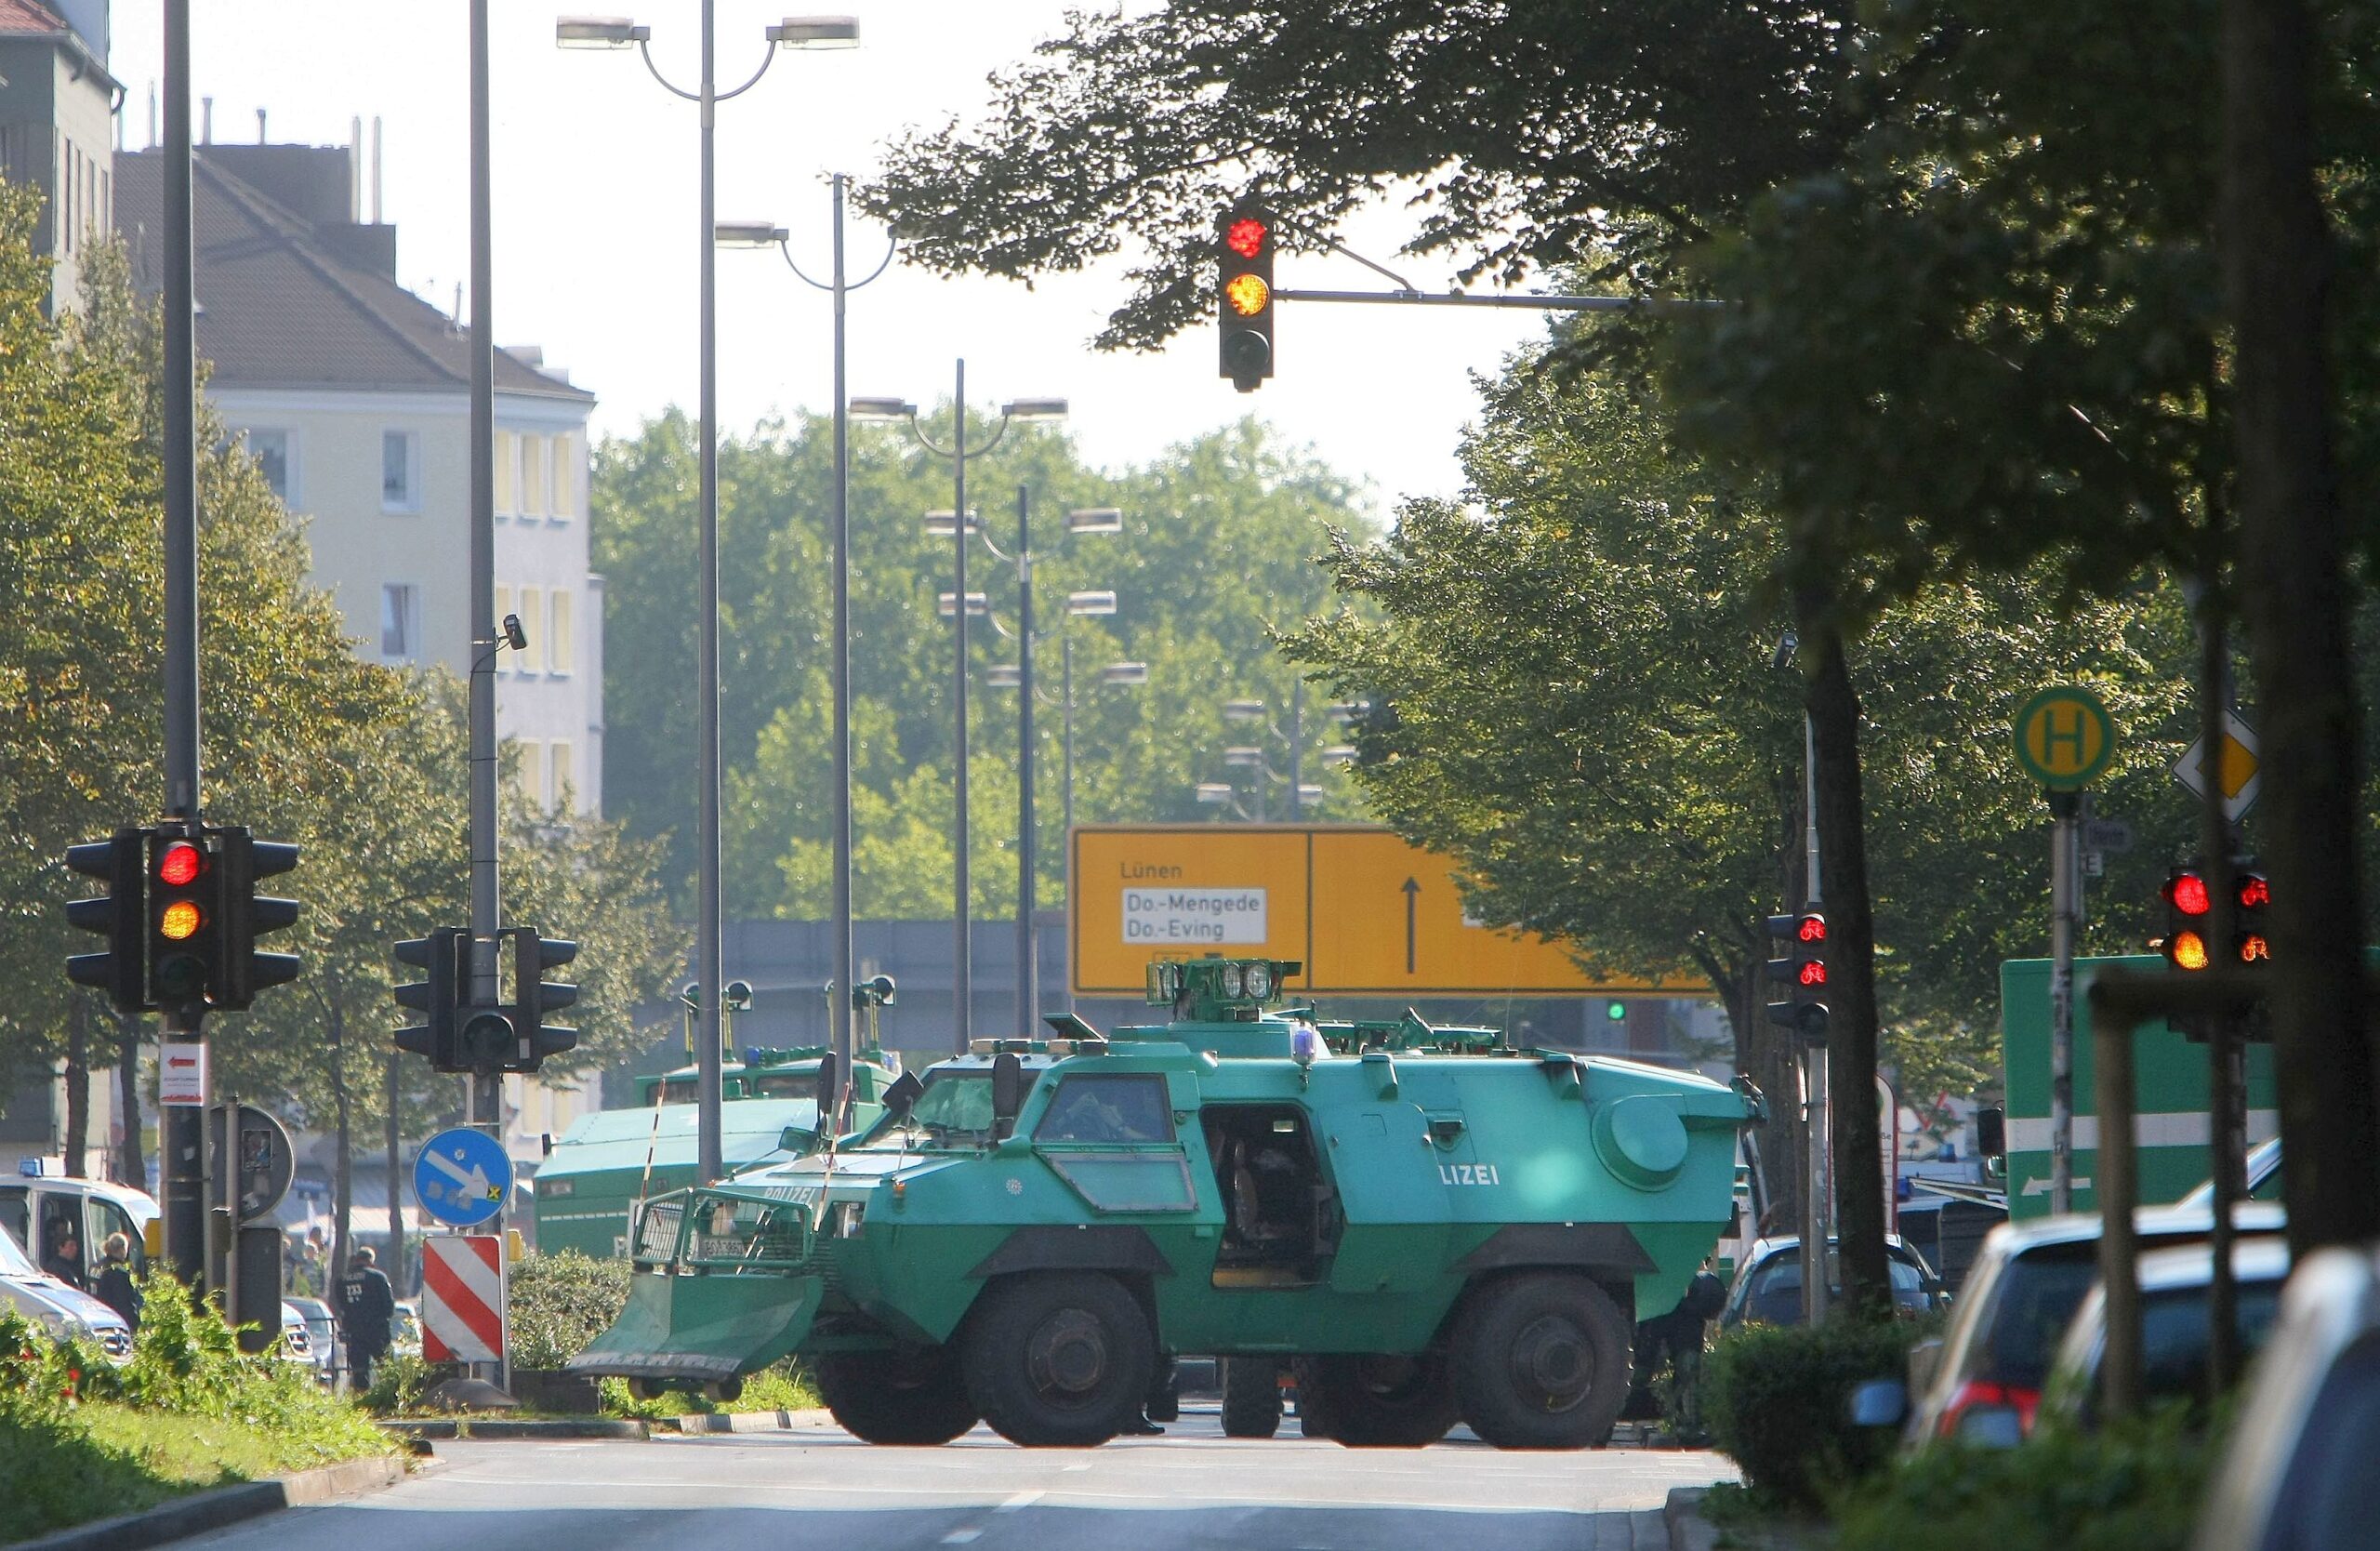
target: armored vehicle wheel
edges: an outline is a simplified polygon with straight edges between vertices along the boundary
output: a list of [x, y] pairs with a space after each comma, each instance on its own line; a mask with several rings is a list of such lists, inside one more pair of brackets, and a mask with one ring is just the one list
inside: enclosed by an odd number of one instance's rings
[[668, 1385], [661, 1380], [631, 1376], [626, 1381], [632, 1399], [648, 1401], [658, 1399], [667, 1392]]
[[1283, 1412], [1276, 1362], [1267, 1358], [1219, 1358], [1222, 1425], [1225, 1437], [1269, 1439], [1279, 1428]]
[[1089, 1446], [1104, 1442], [1139, 1419], [1156, 1361], [1155, 1338], [1137, 1302], [1124, 1287], [1104, 1274], [1038, 1274], [1002, 1281], [986, 1290], [970, 1317], [961, 1344], [961, 1365], [969, 1396], [992, 1427], [1015, 1443], [1026, 1446]]
[[[1302, 1412], [1320, 1421], [1328, 1436], [1349, 1447], [1420, 1447], [1443, 1438], [1460, 1417], [1445, 1359], [1434, 1355], [1406, 1356], [1361, 1354], [1318, 1356], [1302, 1360], [1299, 1376]], [[1316, 1436], [1311, 1425], [1306, 1436]]]
[[1461, 1417], [1487, 1442], [1505, 1449], [1579, 1449], [1606, 1440], [1629, 1389], [1631, 1325], [1610, 1295], [1582, 1275], [1533, 1271], [1475, 1289], [1457, 1321], [1449, 1352]]
[[823, 1398], [839, 1425], [866, 1442], [892, 1445], [942, 1445], [968, 1432], [980, 1418], [966, 1391], [954, 1353], [946, 1346], [910, 1354], [879, 1351], [820, 1354], [813, 1368]]
[[703, 1386], [703, 1395], [713, 1403], [731, 1403], [740, 1399], [745, 1386], [741, 1376], [733, 1376], [724, 1380], [707, 1382]]

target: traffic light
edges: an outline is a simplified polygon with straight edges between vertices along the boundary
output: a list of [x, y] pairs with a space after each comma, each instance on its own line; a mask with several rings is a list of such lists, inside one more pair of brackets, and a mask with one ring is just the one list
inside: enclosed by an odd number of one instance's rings
[[118, 829], [111, 839], [70, 846], [64, 859], [72, 870], [103, 880], [108, 892], [67, 904], [67, 919], [73, 927], [104, 935], [110, 939], [107, 951], [69, 956], [65, 968], [72, 982], [105, 990], [114, 1010], [132, 1015], [150, 1010], [144, 967], [146, 940], [144, 865], [147, 833], [130, 827]]
[[2236, 905], [2234, 948], [2237, 961], [2242, 965], [2259, 969], [2268, 967], [2272, 961], [2266, 914], [2270, 902], [2269, 883], [2259, 864], [2251, 858], [2241, 865], [2234, 877]]
[[1827, 929], [1823, 913], [1813, 909], [1768, 917], [1766, 924], [1775, 955], [1766, 965], [1769, 979], [1785, 987], [1785, 1000], [1767, 1004], [1770, 1021], [1791, 1028], [1813, 1043], [1824, 1042], [1828, 1029], [1829, 1011], [1826, 1000], [1828, 984]]
[[208, 835], [216, 843], [217, 908], [221, 948], [209, 994], [210, 1004], [218, 1010], [242, 1011], [251, 1006], [256, 991], [295, 979], [303, 966], [298, 955], [255, 950], [258, 934], [287, 928], [296, 922], [300, 908], [298, 900], [256, 895], [256, 879], [292, 870], [299, 860], [299, 848], [294, 844], [255, 841], [245, 827], [211, 829]]
[[1245, 201], [1223, 216], [1219, 225], [1217, 298], [1220, 330], [1220, 376], [1230, 378], [1241, 392], [1252, 391], [1274, 374], [1273, 267], [1274, 224], [1270, 214], [1253, 203]]
[[2207, 936], [2208, 919], [2212, 909], [2212, 895], [2203, 873], [2194, 865], [2172, 869], [2162, 892], [2166, 909], [2162, 951], [2171, 968], [2191, 974], [2209, 968], [2213, 955]]
[[222, 949], [219, 912], [219, 882], [203, 827], [186, 820], [168, 820], [146, 834], [147, 1001], [166, 1013], [203, 1013], [221, 970]]
[[[545, 1059], [574, 1048], [578, 1038], [575, 1029], [545, 1025], [545, 1017], [575, 1003], [578, 988], [573, 983], [545, 981], [545, 972], [570, 964], [579, 949], [575, 940], [542, 938], [534, 928], [509, 929], [513, 945], [515, 1001], [511, 1014], [525, 1045], [518, 1070], [536, 1071]], [[723, 992], [723, 1002], [733, 1005], [736, 983]], [[749, 988], [744, 988], [747, 1006]]]
[[400, 1050], [425, 1056], [439, 1072], [469, 1070], [469, 1063], [458, 1059], [456, 1014], [468, 965], [469, 933], [456, 927], [434, 928], [425, 938], [399, 941], [392, 951], [400, 963], [426, 972], [423, 981], [394, 986], [393, 994], [399, 1005], [424, 1014], [423, 1024], [397, 1030], [394, 1041]]

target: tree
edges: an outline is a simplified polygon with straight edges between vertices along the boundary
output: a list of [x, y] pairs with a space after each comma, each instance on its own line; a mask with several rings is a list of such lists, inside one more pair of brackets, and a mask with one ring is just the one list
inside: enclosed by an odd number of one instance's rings
[[[1245, 739], [1222, 718], [1223, 698], [1262, 697], [1285, 721], [1296, 673], [1272, 652], [1271, 636], [1322, 608], [1329, 583], [1311, 564], [1330, 527], [1356, 522], [1344, 483], [1249, 423], [1180, 446], [1144, 467], [1105, 473], [1085, 468], [1061, 436], [1017, 428], [969, 471], [970, 494], [991, 542], [1012, 554], [1018, 486], [1032, 501], [1037, 618], [1046, 632], [1062, 620], [1077, 658], [1077, 812], [1082, 820], [1200, 818], [1193, 786], [1222, 775], [1222, 748]], [[724, 889], [731, 911], [816, 918], [826, 912], [830, 841], [829, 554], [824, 519], [832, 503], [829, 425], [808, 419], [730, 440], [721, 452]], [[951, 502], [949, 465], [888, 428], [854, 438], [851, 501], [856, 908], [864, 915], [940, 916], [950, 908], [951, 626], [936, 614], [936, 594], [950, 588], [951, 539], [926, 535], [920, 515]], [[674, 415], [598, 448], [593, 532], [600, 569], [644, 580], [607, 616], [606, 802], [636, 836], [667, 840], [668, 878], [691, 876], [693, 808], [684, 768], [692, 730], [690, 626], [668, 603], [689, 588], [693, 444]], [[979, 676], [971, 694], [971, 774], [975, 906], [1005, 916], [1016, 896], [1015, 692], [993, 689]], [[1053, 706], [1037, 718], [1037, 808], [1045, 834], [1055, 834], [1060, 808], [1062, 717]], [[1017, 620], [1015, 570], [976, 548], [969, 577], [1006, 630]], [[1088, 505], [1120, 508], [1125, 530], [1114, 537], [1063, 538], [1064, 511]], [[974, 671], [1017, 660], [1015, 643], [979, 621], [970, 635]], [[1124, 658], [1146, 661], [1151, 682], [1137, 693], [1100, 689], [1097, 669]], [[1115, 590], [1114, 616], [1065, 618], [1069, 591]], [[1046, 636], [1037, 654], [1037, 683], [1045, 697], [1058, 691], [1059, 643]], [[1041, 898], [1063, 896], [1063, 846], [1040, 848]], [[1353, 801], [1334, 780], [1324, 813], [1353, 817]], [[1308, 750], [1327, 741], [1319, 705], [1306, 721]], [[971, 445], [984, 445], [996, 427], [971, 427]]]
[[[1375, 605], [1371, 620], [1342, 613], [1290, 638], [1289, 654], [1322, 671], [1337, 691], [1383, 700], [1395, 713], [1366, 731], [1358, 781], [1388, 823], [1461, 860], [1486, 918], [1570, 940], [1592, 968], [1632, 974], [1670, 967], [1701, 977], [1728, 1010], [1739, 1067], [1770, 1093], [1790, 1092], [1792, 1050], [1767, 1025], [1764, 916], [1803, 897], [1799, 684], [1769, 665], [1786, 612], [1771, 581], [1782, 536], [1774, 516], [1727, 480], [1672, 450], [1662, 408], [1609, 376], [1561, 381], [1523, 363], [1489, 391], [1488, 419], [1464, 454], [1478, 510], [1410, 502], [1385, 542], [1338, 544], [1329, 562], [1343, 591]], [[2052, 613], [2050, 578], [1938, 586], [1876, 618], [1854, 685], [1871, 711], [1871, 802], [1886, 1041], [1905, 1084], [1971, 1091], [1996, 1053], [1997, 963], [2034, 950], [2047, 931], [2043, 811], [2007, 757], [2005, 727], [2017, 701], [2042, 683], [2080, 672], [2112, 699], [2126, 729], [2125, 765], [2106, 789], [2116, 811], [2151, 815], [2165, 764], [2188, 737], [2188, 629], [2170, 592]], [[2167, 849], [2188, 832], [2186, 814], [2144, 824], [2147, 843], [2105, 885], [2118, 905], [2104, 938], [2139, 940]], [[1792, 1179], [1787, 1126], [1765, 1136], [1772, 1180]]]

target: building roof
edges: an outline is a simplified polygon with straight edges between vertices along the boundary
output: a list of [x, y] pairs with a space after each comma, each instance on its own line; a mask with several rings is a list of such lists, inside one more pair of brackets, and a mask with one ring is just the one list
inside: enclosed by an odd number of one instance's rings
[[[456, 321], [382, 273], [339, 258], [313, 225], [211, 160], [203, 147], [193, 154], [193, 205], [196, 244], [197, 351], [211, 365], [210, 382], [218, 389], [430, 391], [468, 391], [470, 378], [467, 331]], [[161, 227], [164, 156], [155, 150], [115, 156], [114, 223], [127, 244], [137, 285], [146, 293], [163, 289], [162, 253], [150, 235]], [[498, 349], [494, 383], [498, 392], [592, 403], [594, 395]]]
[[63, 19], [38, 0], [0, 0], [0, 34], [44, 34], [67, 31], [67, 26]]

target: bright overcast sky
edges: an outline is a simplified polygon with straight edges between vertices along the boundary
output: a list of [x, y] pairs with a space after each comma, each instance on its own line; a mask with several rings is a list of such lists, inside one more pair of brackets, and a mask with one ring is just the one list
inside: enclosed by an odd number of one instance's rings
[[[850, 390], [928, 402], [948, 396], [955, 356], [968, 359], [972, 404], [1045, 394], [1069, 397], [1078, 445], [1096, 464], [1133, 462], [1251, 411], [1368, 487], [1378, 512], [1405, 494], [1458, 494], [1457, 438], [1477, 409], [1470, 378], [1543, 328], [1531, 312], [1282, 303], [1277, 378], [1246, 397], [1216, 376], [1213, 327], [1195, 328], [1159, 356], [1094, 353], [1086, 343], [1123, 291], [1119, 264], [1025, 287], [992, 279], [945, 280], [896, 264], [851, 301]], [[496, 320], [500, 342], [535, 344], [599, 396], [598, 431], [623, 431], [672, 402], [694, 407], [698, 137], [695, 110], [655, 85], [634, 54], [557, 49], [548, 6], [496, 0], [493, 25]], [[216, 139], [254, 141], [260, 107], [272, 140], [345, 144], [355, 115], [385, 126], [383, 218], [398, 226], [399, 279], [449, 310], [467, 270], [466, 6], [456, 0], [194, 0], [194, 94], [213, 97]], [[720, 109], [717, 210], [721, 219], [765, 218], [792, 230], [796, 257], [823, 275], [829, 247], [826, 173], [866, 174], [885, 139], [906, 126], [976, 114], [988, 99], [985, 77], [1060, 28], [1065, 0], [841, 0], [858, 10], [864, 43], [855, 52], [783, 53], [757, 88]], [[832, 403], [829, 307], [769, 252], [720, 254], [721, 407], [726, 428]], [[127, 86], [124, 143], [149, 143], [149, 95], [160, 73], [160, 0], [116, 0], [112, 67]], [[657, 63], [681, 85], [695, 79], [698, 8], [693, 0], [642, 0]], [[763, 28], [787, 7], [720, 0], [718, 78], [731, 85], [760, 62]], [[1429, 290], [1446, 286], [1448, 266], [1393, 259], [1411, 215], [1392, 205], [1370, 213], [1343, 235]], [[1345, 258], [1283, 259], [1278, 284], [1363, 289], [1382, 284]], [[848, 247], [854, 279], [882, 254], [882, 233], [853, 223]]]

